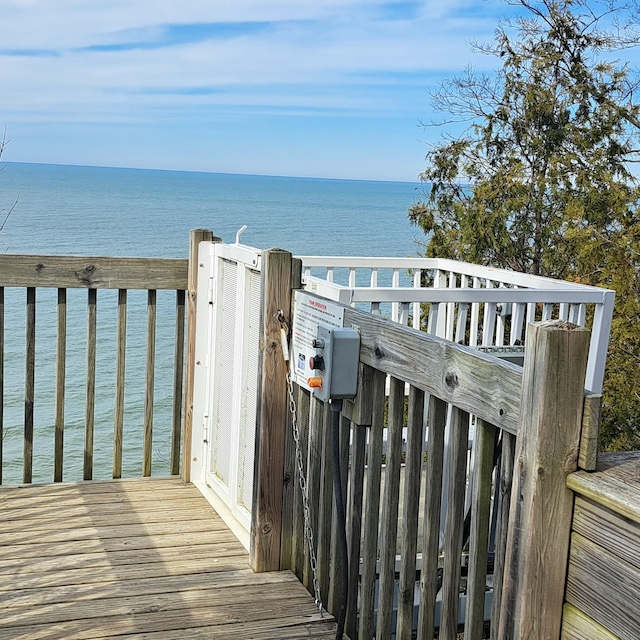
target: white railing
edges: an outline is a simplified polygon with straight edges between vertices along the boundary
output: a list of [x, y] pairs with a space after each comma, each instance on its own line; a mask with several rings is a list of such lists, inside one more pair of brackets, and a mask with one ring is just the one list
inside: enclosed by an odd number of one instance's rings
[[594, 394], [601, 394], [615, 292], [611, 290], [445, 259], [369, 257], [315, 256], [300, 256], [302, 261], [304, 286], [306, 290], [342, 303], [366, 308], [373, 313], [388, 315], [393, 320], [459, 343], [504, 355], [517, 351], [524, 343], [527, 323], [538, 320], [559, 319], [582, 326], [589, 326], [592, 332], [585, 390]]

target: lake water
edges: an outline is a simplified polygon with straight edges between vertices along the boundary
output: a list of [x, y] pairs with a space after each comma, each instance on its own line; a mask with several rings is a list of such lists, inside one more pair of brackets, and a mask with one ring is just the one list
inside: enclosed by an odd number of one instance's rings
[[[300, 255], [416, 256], [419, 231], [408, 222], [407, 209], [416, 198], [419, 184], [234, 175], [127, 169], [8, 163], [0, 174], [0, 223], [17, 197], [18, 203], [0, 235], [0, 251], [11, 253], [187, 257], [190, 229], [207, 227], [227, 242], [233, 242], [238, 228], [248, 225], [241, 242], [263, 249], [276, 246]], [[3, 483], [21, 483], [22, 437], [24, 406], [25, 312], [24, 290], [6, 289], [5, 320]], [[38, 291], [36, 353], [36, 391], [34, 451], [34, 481], [52, 481], [55, 373], [56, 291]], [[68, 291], [68, 337], [65, 427], [65, 480], [82, 479], [86, 353], [86, 290]], [[113, 402], [116, 304], [117, 292], [100, 291], [98, 309], [98, 347], [94, 478], [109, 478], [111, 471], [112, 433], [98, 433], [99, 424], [105, 429], [113, 423]], [[127, 384], [131, 390], [126, 397], [124, 475], [140, 475], [141, 461], [143, 386], [146, 347], [143, 341], [127, 340]], [[154, 421], [154, 474], [168, 474], [171, 379], [171, 358], [163, 366], [161, 354], [173, 351], [173, 333], [159, 324], [155, 397], [157, 405]], [[132, 291], [129, 298], [128, 334], [145, 336], [146, 294]], [[158, 292], [158, 316], [171, 314], [175, 294]]]

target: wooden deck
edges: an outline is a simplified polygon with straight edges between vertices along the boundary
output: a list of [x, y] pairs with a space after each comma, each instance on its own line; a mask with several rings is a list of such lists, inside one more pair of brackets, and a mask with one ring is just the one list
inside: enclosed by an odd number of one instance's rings
[[335, 637], [335, 621], [326, 614], [321, 618], [310, 595], [290, 572], [254, 574], [249, 567], [249, 555], [194, 486], [173, 478], [76, 483], [0, 488], [0, 640], [85, 640], [91, 638], [166, 640], [233, 638], [263, 640], [314, 638], [320, 640]]

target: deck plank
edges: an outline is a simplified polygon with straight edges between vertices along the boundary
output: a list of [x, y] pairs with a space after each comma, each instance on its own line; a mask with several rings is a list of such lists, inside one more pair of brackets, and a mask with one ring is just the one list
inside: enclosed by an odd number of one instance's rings
[[117, 638], [123, 640], [170, 640], [188, 638], [216, 640], [225, 637], [265, 640], [330, 639], [336, 634], [332, 616], [320, 616], [310, 595], [290, 572], [253, 574], [248, 554], [196, 488], [177, 479], [143, 479], [0, 488], [0, 640], [88, 640], [94, 638]]

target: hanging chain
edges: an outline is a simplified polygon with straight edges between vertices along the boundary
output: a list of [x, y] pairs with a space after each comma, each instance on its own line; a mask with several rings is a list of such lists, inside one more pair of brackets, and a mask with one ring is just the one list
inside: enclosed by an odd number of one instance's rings
[[[302, 498], [304, 519], [304, 531], [308, 549], [316, 605], [322, 616], [324, 609], [322, 602], [315, 550], [313, 530], [311, 524], [311, 514], [309, 504], [307, 483], [300, 439], [300, 434], [297, 417], [297, 408], [294, 393], [293, 381], [289, 365], [288, 350], [286, 343], [287, 326], [284, 320], [284, 313], [280, 310], [275, 317], [281, 323], [281, 334], [283, 345], [283, 352], [287, 365], [287, 372], [286, 377], [289, 401], [289, 409], [291, 414], [293, 435], [295, 446], [296, 461]], [[307, 460], [307, 470], [309, 465], [311, 441], [311, 429], [309, 429]], [[312, 409], [310, 404], [309, 424], [311, 428], [312, 416]]]

